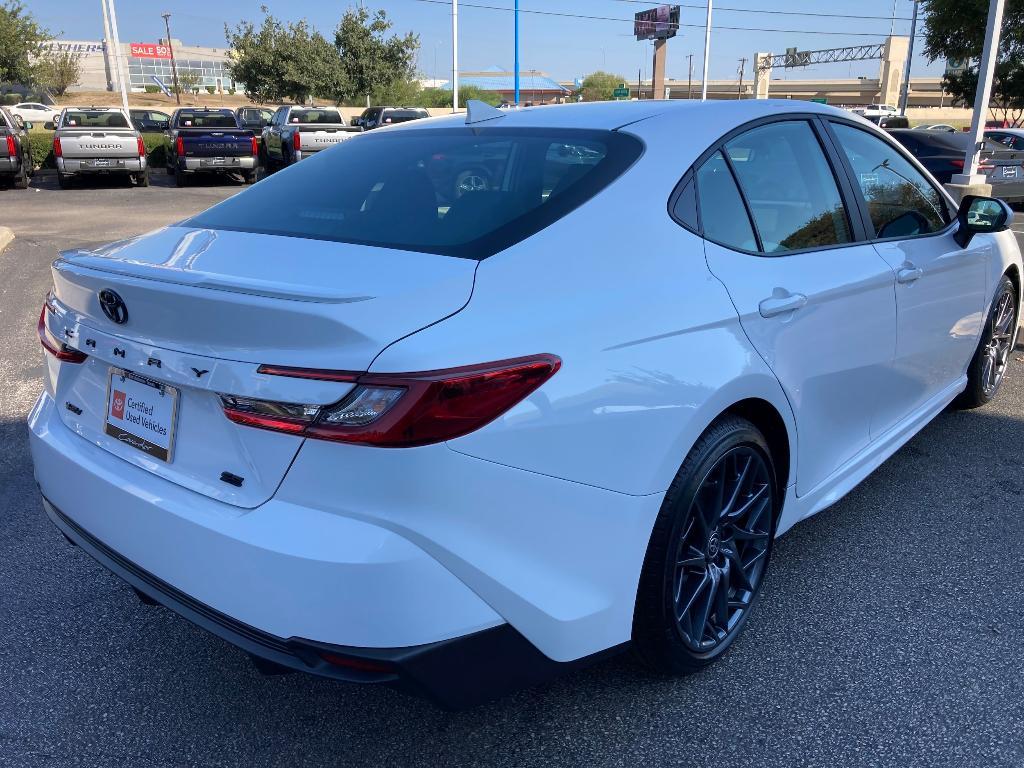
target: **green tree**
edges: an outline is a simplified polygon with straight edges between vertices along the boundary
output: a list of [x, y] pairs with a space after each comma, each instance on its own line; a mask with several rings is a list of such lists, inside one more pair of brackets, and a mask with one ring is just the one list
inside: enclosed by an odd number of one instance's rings
[[380, 10], [372, 14], [364, 8], [350, 8], [345, 13], [335, 32], [335, 45], [338, 51], [347, 86], [346, 93], [349, 100], [362, 102], [368, 95], [372, 101], [383, 103], [382, 99], [415, 78], [415, 59], [419, 46], [419, 37], [411, 32], [403, 36], [387, 34], [393, 26], [384, 11]]
[[241, 22], [232, 29], [225, 25], [225, 35], [230, 51], [227, 69], [233, 81], [244, 84], [244, 93], [252, 102], [263, 103], [277, 101], [282, 98], [282, 84], [284, 80], [285, 62], [278, 49], [284, 34], [283, 25], [269, 14], [267, 7], [263, 5], [264, 21], [258, 29], [251, 21]]
[[34, 66], [35, 72], [34, 79], [41, 86], [55, 95], [64, 95], [68, 88], [78, 83], [81, 75], [80, 54], [66, 50], [53, 49], [41, 51]]
[[16, 83], [24, 85], [34, 85], [36, 71], [32, 59], [39, 49], [40, 44], [52, 38], [49, 33], [40, 25], [19, 0], [6, 0], [0, 4], [0, 82]]
[[625, 77], [602, 71], [596, 71], [585, 78], [575, 96], [581, 96], [583, 101], [603, 101], [613, 99], [613, 90], [626, 81]]
[[201, 80], [201, 76], [191, 70], [185, 69], [179, 69], [177, 77], [178, 83], [178, 92], [181, 93], [194, 95], [198, 92]]
[[[988, 0], [922, 0], [925, 26], [925, 54], [931, 62], [940, 58], [965, 63], [965, 68], [945, 73], [943, 87], [959, 105], [973, 106], [978, 84], [978, 63], [982, 53], [989, 5]], [[993, 114], [1016, 124], [1024, 113], [1024, 0], [1006, 0], [998, 57], [994, 75], [990, 108]]]

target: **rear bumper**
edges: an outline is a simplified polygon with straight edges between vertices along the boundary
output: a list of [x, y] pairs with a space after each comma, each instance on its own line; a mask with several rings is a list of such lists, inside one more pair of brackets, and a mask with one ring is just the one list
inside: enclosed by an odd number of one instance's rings
[[5, 174], [13, 174], [19, 172], [21, 163], [19, 157], [15, 156], [16, 157], [0, 157], [0, 173]]
[[148, 597], [253, 656], [287, 671], [300, 671], [342, 681], [367, 684], [384, 684], [430, 699], [444, 707], [454, 709], [470, 707], [522, 687], [539, 683], [596, 659], [587, 659], [572, 663], [558, 663], [547, 658], [510, 626], [506, 624], [451, 640], [404, 648], [368, 648], [337, 646], [299, 638], [279, 638], [238, 621], [203, 604], [142, 569], [96, 539], [44, 498], [44, 510], [56, 527], [102, 565]]
[[[57, 168], [64, 174], [109, 173], [137, 173], [146, 170], [146, 159], [139, 157], [131, 158], [83, 158], [79, 159], [65, 158], [56, 158]], [[92, 164], [98, 160], [107, 160], [108, 166], [96, 167]]]
[[247, 170], [253, 170], [256, 166], [256, 158], [252, 156], [234, 158], [230, 157], [224, 158], [225, 163], [221, 165], [211, 164], [204, 164], [204, 160], [208, 162], [211, 158], [182, 158], [178, 159], [179, 168], [188, 171], [218, 172], [235, 172]]

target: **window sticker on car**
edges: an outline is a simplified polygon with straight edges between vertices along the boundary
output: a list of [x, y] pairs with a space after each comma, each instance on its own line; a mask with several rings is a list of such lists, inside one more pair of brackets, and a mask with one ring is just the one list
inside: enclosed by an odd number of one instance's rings
[[878, 183], [878, 175], [875, 173], [862, 173], [859, 175], [861, 187], [866, 187], [870, 185], [874, 185]]

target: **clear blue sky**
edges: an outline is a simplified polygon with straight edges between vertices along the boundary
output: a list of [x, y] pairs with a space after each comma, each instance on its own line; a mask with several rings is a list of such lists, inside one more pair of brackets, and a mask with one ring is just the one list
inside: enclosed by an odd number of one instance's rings
[[[783, 52], [788, 47], [810, 50], [882, 41], [889, 31], [894, 0], [716, 0], [711, 49], [710, 78], [735, 78], [740, 57], [748, 58], [745, 77], [751, 77], [751, 60], [755, 51]], [[558, 79], [569, 79], [603, 68], [635, 80], [639, 69], [650, 77], [651, 44], [636, 42], [631, 34], [633, 12], [658, 4], [626, 0], [521, 0], [521, 68], [546, 71]], [[172, 35], [189, 45], [224, 46], [223, 24], [261, 17], [260, 4], [282, 19], [306, 18], [329, 38], [348, 2], [331, 3], [302, 0], [164, 0], [160, 3], [119, 0], [117, 5], [121, 42], [154, 42], [164, 34], [161, 10], [172, 12]], [[511, 69], [513, 60], [513, 13], [513, 0], [460, 0], [460, 71], [496, 65]], [[399, 32], [418, 32], [421, 44], [418, 66], [424, 76], [449, 78], [451, 65], [450, 6], [445, 0], [365, 0], [366, 7], [386, 10]], [[100, 39], [102, 26], [100, 0], [29, 0], [29, 8], [51, 31], [69, 39]], [[703, 0], [683, 3], [680, 34], [669, 43], [667, 76], [686, 79], [689, 53], [694, 55], [695, 78], [699, 78], [704, 35]], [[878, 77], [879, 62], [866, 61], [776, 72], [792, 79], [813, 78]], [[910, 0], [896, 0], [896, 34], [909, 34], [912, 4]], [[918, 54], [913, 65], [915, 73], [941, 74], [942, 62], [930, 65]], [[789, 15], [778, 11], [806, 14], [843, 14], [878, 18], [842, 18], [808, 15]], [[584, 19], [526, 12], [532, 10], [607, 18]], [[472, 5], [504, 8], [496, 10]]]

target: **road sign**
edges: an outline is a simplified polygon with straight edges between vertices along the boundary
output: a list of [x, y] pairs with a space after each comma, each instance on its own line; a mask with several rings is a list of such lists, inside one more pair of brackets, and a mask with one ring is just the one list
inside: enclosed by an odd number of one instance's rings
[[827, 104], [827, 98], [813, 98], [809, 100], [814, 103], [825, 104]]
[[613, 98], [628, 98], [630, 94], [629, 88], [625, 87], [618, 87], [613, 90]]

